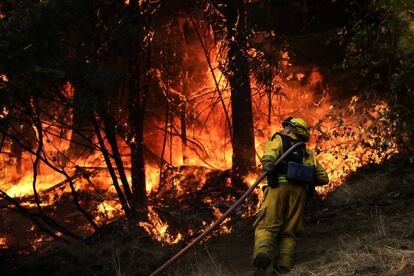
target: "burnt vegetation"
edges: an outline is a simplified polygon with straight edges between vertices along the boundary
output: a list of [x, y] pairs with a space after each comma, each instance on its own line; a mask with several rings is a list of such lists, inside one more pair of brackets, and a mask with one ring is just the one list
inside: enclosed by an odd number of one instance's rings
[[[13, 0], [0, 3], [0, 217], [0, 253], [5, 273], [54, 274], [145, 274], [157, 267], [176, 248], [192, 238], [228, 209], [257, 175], [263, 144], [279, 127], [279, 122], [290, 115], [302, 116], [313, 125], [310, 144], [330, 174], [331, 184], [317, 191], [324, 198], [360, 167], [380, 163], [392, 157], [412, 155], [414, 142], [413, 106], [414, 34], [414, 5], [409, 1], [372, 0], [360, 1], [331, 0], [257, 1], [234, 0], [188, 1], [155, 0], [127, 1], [52, 0], [46, 1]], [[233, 222], [252, 215], [260, 196], [258, 191], [216, 233], [229, 232]], [[83, 249], [70, 257], [72, 265], [65, 263], [66, 246]], [[35, 263], [39, 256], [57, 261], [45, 271], [44, 262]], [[90, 263], [82, 259], [100, 257]], [[16, 264], [24, 259], [28, 261], [22, 265]]]

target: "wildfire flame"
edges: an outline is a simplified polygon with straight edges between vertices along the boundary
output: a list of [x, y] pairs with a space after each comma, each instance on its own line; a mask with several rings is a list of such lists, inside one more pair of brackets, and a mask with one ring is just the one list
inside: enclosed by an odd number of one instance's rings
[[7, 239], [6, 237], [0, 237], [0, 249], [6, 249], [8, 248], [8, 244]]
[[99, 222], [103, 224], [105, 224], [109, 221], [110, 221], [114, 218], [120, 217], [122, 213], [121, 208], [119, 201], [113, 200], [107, 200], [103, 202], [102, 202], [97, 206], [96, 210], [97, 214], [95, 218]]
[[165, 244], [175, 244], [182, 240], [183, 238], [182, 234], [180, 233], [179, 233], [175, 236], [168, 233], [169, 224], [162, 222], [157, 213], [149, 206], [148, 209], [148, 220], [151, 222], [139, 222], [138, 225], [144, 228], [147, 232], [151, 234], [153, 238]]
[[[288, 52], [281, 52], [281, 65], [286, 73], [282, 75], [277, 75], [272, 79], [273, 88], [270, 99], [265, 88], [254, 79], [251, 80], [252, 86], [256, 148], [258, 165], [263, 152], [263, 145], [274, 132], [280, 129], [280, 121], [290, 115], [302, 116], [313, 126], [311, 134], [312, 138], [308, 145], [317, 152], [317, 157], [327, 170], [332, 184], [317, 189], [320, 194], [325, 195], [341, 184], [345, 177], [368, 163], [379, 163], [398, 152], [397, 143], [388, 137], [394, 124], [385, 115], [390, 109], [383, 100], [371, 106], [362, 104], [358, 97], [354, 96], [347, 102], [339, 102], [332, 98], [329, 90], [324, 86], [323, 77], [315, 67], [308, 73], [300, 72], [291, 65]], [[171, 88], [171, 94], [176, 98], [185, 99], [190, 107], [187, 112], [194, 122], [188, 126], [187, 134], [191, 143], [185, 150], [180, 136], [171, 137], [164, 150], [170, 166], [196, 166], [225, 170], [231, 167], [232, 150], [224, 108], [230, 106], [230, 89], [216, 62], [213, 73], [218, 83], [223, 104], [219, 104], [217, 86], [208, 67], [204, 69], [204, 80], [191, 85], [191, 90], [185, 94]], [[69, 150], [70, 129], [66, 131], [66, 139], [59, 139], [62, 130], [50, 124], [44, 126], [51, 135], [47, 136], [46, 155], [56, 159], [61, 166], [72, 172], [76, 190], [91, 194], [98, 194], [91, 211], [96, 222], [101, 225], [109, 222], [122, 214], [121, 204], [116, 198], [116, 193], [110, 176], [105, 169], [103, 158], [98, 151], [74, 161], [59, 157]], [[0, 188], [6, 191], [9, 196], [21, 199], [24, 206], [36, 208], [33, 199], [33, 158], [27, 151], [22, 153], [20, 168], [16, 170], [15, 157], [11, 155], [11, 145], [5, 145], [5, 165], [1, 170]], [[54, 206], [63, 195], [71, 193], [66, 178], [48, 168], [44, 164], [40, 164], [36, 184], [38, 194], [53, 194], [47, 198], [42, 197], [41, 207]], [[148, 208], [148, 221], [139, 222], [138, 226], [142, 227], [155, 239], [165, 244], [175, 244], [184, 239], [184, 233], [173, 234], [167, 222], [163, 221], [151, 205]], [[146, 140], [146, 146], [160, 157], [165, 122], [157, 118], [149, 118], [151, 126], [151, 139]], [[150, 196], [161, 188], [159, 166], [149, 163], [146, 167], [146, 187]], [[174, 194], [184, 196], [191, 194], [188, 187], [173, 177]], [[224, 214], [214, 204], [215, 198], [207, 198], [203, 203], [211, 205], [214, 220]], [[124, 164], [130, 167], [128, 157], [130, 153], [126, 143], [120, 139]], [[72, 85], [68, 83], [62, 88], [64, 96], [70, 98], [75, 94]], [[258, 175], [252, 172], [244, 179], [249, 186], [254, 182]], [[37, 249], [44, 238], [38, 238], [33, 241], [33, 248]], [[224, 223], [219, 232], [229, 232], [232, 228]], [[0, 248], [7, 246], [7, 238], [0, 238]], [[197, 175], [200, 185], [204, 185], [206, 181], [204, 176]], [[173, 126], [179, 125], [179, 117], [170, 122]], [[249, 206], [247, 210], [249, 214], [254, 213], [254, 207]], [[7, 110], [0, 110], [0, 116], [7, 116]], [[197, 230], [187, 229], [187, 235], [191, 235]], [[227, 198], [227, 203], [232, 203], [235, 198]], [[127, 169], [127, 179], [131, 179], [130, 171]], [[208, 226], [212, 222], [204, 221], [204, 226]], [[187, 156], [184, 162], [183, 156], [185, 151]], [[72, 115], [68, 115], [68, 120], [72, 119]], [[196, 187], [190, 191], [198, 191]], [[226, 182], [223, 187], [230, 184]]]

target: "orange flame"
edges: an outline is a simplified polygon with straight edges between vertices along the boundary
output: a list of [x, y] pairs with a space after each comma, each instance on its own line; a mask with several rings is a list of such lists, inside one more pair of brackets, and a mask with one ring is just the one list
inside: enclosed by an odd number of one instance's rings
[[0, 249], [7, 249], [8, 247], [8, 242], [6, 237], [0, 237]]
[[157, 213], [155, 212], [151, 206], [149, 206], [148, 209], [148, 221], [150, 222], [139, 222], [138, 225], [143, 228], [155, 239], [163, 243], [164, 244], [169, 244], [169, 245], [177, 243], [183, 239], [183, 237], [181, 233], [179, 233], [175, 236], [168, 233], [168, 228], [169, 228], [168, 224], [163, 222], [159, 217]]
[[[281, 52], [281, 63], [284, 73], [275, 76], [271, 81], [272, 87], [265, 88], [254, 79], [251, 80], [257, 157], [258, 164], [263, 153], [263, 146], [270, 136], [281, 127], [278, 122], [291, 115], [304, 117], [313, 127], [312, 138], [308, 146], [318, 152], [318, 158], [328, 171], [331, 181], [331, 185], [318, 188], [320, 194], [325, 195], [341, 184], [345, 177], [368, 163], [379, 163], [398, 152], [397, 143], [388, 137], [392, 131], [392, 122], [384, 115], [390, 110], [385, 102], [379, 102], [371, 106], [364, 106], [356, 95], [352, 97], [349, 102], [338, 102], [331, 97], [330, 90], [323, 84], [323, 77], [315, 67], [308, 73], [298, 71], [291, 63], [288, 52]], [[188, 103], [188, 117], [187, 136], [192, 143], [186, 150], [188, 156], [185, 164], [220, 169], [227, 169], [231, 167], [232, 150], [226, 117], [213, 78], [207, 67], [202, 67], [203, 79], [193, 84], [185, 96], [178, 88], [171, 92], [175, 97]], [[45, 152], [47, 156], [56, 157], [56, 162], [74, 175], [75, 190], [103, 193], [100, 200], [92, 207], [95, 221], [99, 224], [105, 224], [118, 217], [122, 214], [120, 205], [110, 176], [106, 170], [104, 161], [99, 151], [75, 161], [62, 157], [62, 153], [69, 151], [70, 130], [64, 132], [65, 139], [61, 139], [62, 128], [51, 123], [47, 132], [55, 134], [47, 137]], [[35, 207], [32, 198], [33, 194], [32, 157], [29, 153], [22, 153], [21, 175], [14, 167], [17, 158], [12, 156], [11, 145], [5, 145], [4, 152], [9, 153], [3, 157], [10, 165], [4, 166], [0, 180], [0, 187], [14, 198], [27, 198], [23, 205], [27, 207]], [[184, 234], [171, 234], [168, 223], [162, 220], [152, 206], [148, 206], [148, 222], [139, 222], [138, 225], [144, 228], [155, 239], [165, 244], [173, 244], [183, 240]], [[39, 167], [40, 174], [37, 178], [37, 190], [40, 194], [50, 189], [53, 195], [59, 194], [54, 187], [61, 182], [60, 195], [70, 192], [64, 177], [42, 164]], [[161, 156], [161, 146], [164, 135], [163, 131], [165, 122], [158, 118], [149, 118], [157, 130], [145, 143], [157, 156]], [[171, 152], [171, 166], [183, 166], [183, 143], [179, 134], [166, 142], [165, 152]], [[230, 90], [227, 82], [221, 71], [217, 69], [218, 61], [213, 61], [213, 67], [226, 111], [230, 114]], [[148, 192], [155, 191], [159, 186], [160, 172], [156, 164], [147, 164], [146, 169], [146, 187]], [[189, 193], [188, 188], [181, 181], [185, 178], [172, 178], [176, 195], [183, 196]], [[130, 167], [129, 152], [128, 146], [124, 140], [119, 139], [125, 167]], [[62, 87], [62, 94], [69, 99], [74, 96], [74, 88], [69, 82]], [[210, 204], [216, 219], [223, 214], [214, 204], [214, 199], [210, 198], [203, 203]], [[60, 196], [50, 196], [48, 200], [42, 200], [41, 206], [45, 207], [56, 203]], [[252, 173], [246, 177], [245, 182], [251, 185], [259, 175]], [[79, 167], [88, 172], [95, 168], [97, 172], [88, 176], [78, 173]], [[39, 238], [33, 242], [35, 249], [44, 239]], [[200, 185], [205, 184], [205, 176], [198, 175]], [[231, 228], [223, 225], [220, 232], [230, 232]], [[179, 126], [179, 118], [173, 118], [173, 126]], [[254, 213], [254, 207], [248, 206], [248, 214]], [[7, 116], [7, 110], [0, 111], [0, 116]], [[131, 180], [131, 172], [127, 170], [127, 179]], [[198, 230], [189, 229], [186, 234], [191, 234]], [[374, 130], [375, 124], [380, 124], [382, 128]], [[7, 244], [7, 239], [2, 239], [0, 243]], [[68, 114], [68, 121], [73, 120], [72, 115]], [[223, 187], [227, 187], [231, 183], [223, 183]], [[266, 89], [271, 91], [269, 99]], [[204, 221], [204, 225], [210, 225], [210, 222]], [[319, 135], [328, 139], [318, 139]], [[97, 186], [92, 188], [91, 182]], [[253, 51], [252, 55], [258, 54]]]

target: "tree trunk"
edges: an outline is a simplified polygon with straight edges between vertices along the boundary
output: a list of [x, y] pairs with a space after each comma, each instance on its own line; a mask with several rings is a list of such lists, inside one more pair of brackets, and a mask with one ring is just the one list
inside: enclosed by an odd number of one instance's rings
[[233, 144], [232, 167], [234, 176], [241, 176], [246, 174], [251, 168], [255, 167], [255, 149], [251, 93], [249, 74], [249, 64], [244, 52], [246, 47], [246, 38], [247, 34], [246, 30], [245, 21], [244, 1], [240, 0], [234, 0], [229, 2], [226, 11], [227, 22], [228, 58], [228, 68], [227, 77], [230, 83], [231, 89], [232, 124]]
[[131, 211], [127, 201], [127, 199], [122, 190], [118, 182], [118, 179], [114, 168], [110, 159], [110, 154], [106, 146], [102, 136], [99, 124], [96, 120], [96, 118], [93, 118], [94, 128], [95, 126], [95, 131], [102, 153], [109, 172], [113, 182], [113, 186], [114, 186], [117, 193], [123, 210], [127, 217], [131, 216]]
[[186, 116], [186, 100], [184, 100], [181, 104], [180, 117], [181, 127], [181, 131], [182, 151], [182, 159], [183, 165], [186, 165], [188, 163], [187, 144], [187, 135]]
[[[141, 41], [137, 41], [136, 50], [132, 56], [127, 68], [128, 76], [128, 88], [129, 110], [129, 118], [130, 132], [132, 139], [129, 145], [131, 152], [131, 181], [133, 200], [138, 211], [144, 211], [146, 207], [146, 179], [145, 172], [144, 149], [144, 120], [146, 100], [149, 87], [151, 60], [151, 50], [150, 45], [147, 45], [144, 51], [141, 47]], [[139, 12], [140, 6], [136, 2], [130, 4], [131, 17], [135, 17]], [[142, 27], [143, 34], [145, 34], [145, 29], [144, 25], [149, 22], [141, 21], [144, 18], [136, 17], [137, 23]], [[145, 60], [145, 64], [141, 65], [142, 60]]]
[[149, 88], [151, 63], [151, 39], [145, 41], [149, 36], [151, 15], [142, 10], [142, 4], [138, 1], [131, 1], [128, 5], [128, 16], [125, 20], [130, 22], [139, 29], [138, 33], [131, 42], [132, 47], [128, 55], [128, 60], [125, 66], [128, 106], [128, 131], [130, 136], [129, 145], [131, 156], [131, 180], [132, 198], [135, 209], [138, 213], [138, 216], [145, 215], [147, 197], [144, 152], [144, 123], [146, 103]]
[[102, 111], [101, 115], [104, 125], [105, 134], [106, 134], [109, 145], [110, 144], [113, 156], [120, 179], [124, 190], [125, 196], [130, 206], [134, 209], [135, 205], [130, 187], [127, 178], [122, 159], [121, 153], [120, 153], [116, 137], [116, 133], [115, 129], [116, 125], [116, 122], [112, 116], [103, 112]]
[[73, 101], [73, 112], [72, 127], [72, 131], [70, 139], [69, 151], [69, 155], [74, 157], [78, 157], [82, 155], [86, 155], [91, 149], [89, 145], [91, 140], [93, 140], [93, 129], [88, 120], [89, 116], [89, 111], [92, 105], [89, 99], [82, 95], [88, 93], [82, 90], [82, 84], [78, 84], [74, 92]]
[[[132, 187], [133, 199], [137, 207], [141, 209], [145, 206], [146, 198], [146, 184], [145, 173], [144, 150], [144, 143], [143, 139], [144, 127], [144, 109], [145, 95], [137, 95], [133, 101], [130, 112], [130, 119], [129, 119], [131, 127], [132, 141], [130, 144], [131, 156], [131, 171]], [[134, 88], [137, 90], [140, 88]], [[144, 92], [138, 93], [140, 94]]]

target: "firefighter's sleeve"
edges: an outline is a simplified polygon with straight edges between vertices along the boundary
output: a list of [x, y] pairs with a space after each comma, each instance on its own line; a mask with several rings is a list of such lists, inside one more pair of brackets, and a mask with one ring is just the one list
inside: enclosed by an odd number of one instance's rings
[[327, 173], [317, 159], [316, 162], [315, 166], [316, 170], [316, 184], [314, 185], [318, 186], [325, 185], [329, 183], [329, 178]]
[[262, 160], [268, 160], [272, 162], [276, 161], [276, 159], [278, 159], [281, 154], [282, 148], [282, 142], [280, 136], [276, 136], [273, 140], [269, 140], [269, 141], [265, 143], [264, 148], [264, 152]]

